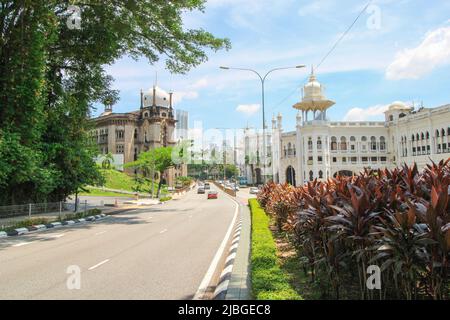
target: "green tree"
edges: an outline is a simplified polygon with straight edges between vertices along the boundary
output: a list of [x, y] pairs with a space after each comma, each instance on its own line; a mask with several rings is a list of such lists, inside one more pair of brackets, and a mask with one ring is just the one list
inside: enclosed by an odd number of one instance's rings
[[153, 199], [154, 187], [154, 181], [156, 169], [156, 162], [155, 153], [150, 151], [140, 153], [137, 160], [132, 162], [127, 163], [123, 166], [126, 168], [136, 168], [135, 181], [136, 184], [134, 192], [138, 192], [145, 191], [145, 186], [149, 185], [148, 191]]
[[157, 197], [159, 197], [162, 185], [165, 181], [165, 174], [167, 170], [171, 167], [175, 165], [175, 163], [172, 158], [173, 147], [159, 147], [139, 154], [138, 158], [136, 161], [126, 164], [125, 167], [132, 167], [140, 170], [144, 173], [149, 174], [153, 177], [154, 172], [159, 172], [159, 179], [157, 193]]
[[216, 38], [205, 30], [192, 30], [184, 27], [182, 17], [185, 12], [204, 9], [204, 0], [139, 1], [135, 0], [88, 0], [78, 4], [81, 10], [81, 29], [68, 28], [67, 22], [70, 14], [67, 10], [72, 1], [40, 0], [0, 0], [0, 154], [0, 203], [17, 203], [30, 201], [61, 200], [78, 190], [81, 183], [93, 184], [97, 178], [98, 169], [93, 159], [98, 152], [89, 135], [93, 125], [89, 119], [96, 103], [113, 104], [117, 99], [117, 92], [111, 89], [112, 79], [105, 71], [105, 67], [125, 55], [135, 58], [145, 57], [151, 65], [163, 57], [170, 72], [184, 73], [208, 59], [206, 52], [230, 47], [229, 40]]

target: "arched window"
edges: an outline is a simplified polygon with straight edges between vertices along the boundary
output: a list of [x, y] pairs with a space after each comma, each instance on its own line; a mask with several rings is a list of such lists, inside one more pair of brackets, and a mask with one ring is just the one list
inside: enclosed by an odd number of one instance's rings
[[426, 133], [426, 139], [428, 140], [430, 137], [430, 135], [428, 131]]
[[356, 138], [353, 136], [351, 136], [350, 139], [350, 150], [352, 151], [356, 151]]
[[419, 141], [420, 137], [418, 133], [416, 135], [416, 141]]
[[313, 144], [312, 139], [310, 136], [308, 139], [308, 149], [310, 152], [313, 148]]
[[389, 117], [389, 121], [393, 121], [393, 115], [390, 115]]
[[364, 135], [361, 139], [362, 142], [367, 142], [367, 137], [365, 136]]
[[331, 136], [331, 150], [337, 150], [337, 139], [334, 135], [332, 138]]
[[382, 136], [380, 138], [380, 150], [384, 151], [386, 148], [386, 143], [385, 138], [386, 137]]
[[445, 131], [443, 128], [441, 131], [441, 136], [444, 137], [445, 135]]
[[136, 128], [134, 131], [134, 139], [137, 139], [138, 137], [138, 131]]
[[414, 133], [411, 137], [411, 139], [414, 143], [415, 140]]
[[323, 177], [323, 173], [321, 169], [319, 172], [319, 178], [322, 179]]
[[322, 149], [322, 142], [320, 137], [318, 137], [317, 144], [317, 149], [320, 150]]
[[309, 180], [312, 181], [313, 181], [313, 171], [310, 171], [309, 174]]
[[425, 136], [423, 132], [421, 134], [421, 140], [424, 140], [425, 138]]
[[371, 147], [371, 149], [372, 151], [376, 151], [377, 149], [376, 138], [373, 136], [372, 135], [370, 143]]
[[347, 150], [347, 142], [346, 137], [342, 136], [340, 139], [340, 150]]
[[286, 170], [286, 182], [291, 185], [296, 186], [295, 170], [294, 170], [292, 166], [289, 166]]
[[147, 118], [148, 117], [148, 113], [146, 111], [144, 114], [144, 118]]
[[435, 132], [436, 137], [437, 137], [441, 136], [439, 134], [439, 130], [436, 130], [436, 134]]

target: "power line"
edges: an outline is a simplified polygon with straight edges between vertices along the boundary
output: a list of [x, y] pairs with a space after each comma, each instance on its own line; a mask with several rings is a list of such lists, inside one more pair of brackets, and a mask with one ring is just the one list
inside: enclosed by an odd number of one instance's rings
[[372, 2], [374, 0], [370, 0], [366, 5], [361, 11], [353, 22], [341, 36], [336, 42], [333, 46], [323, 58], [317, 66], [316, 69], [318, 69], [326, 59], [334, 50], [340, 42], [348, 33], [353, 27], [359, 19], [361, 16], [367, 9]]
[[[339, 38], [334, 44], [331, 48], [324, 56], [316, 67], [315, 70], [317, 70], [336, 48], [338, 45], [350, 31], [366, 10], [373, 1], [374, 0], [370, 0], [360, 12], [352, 23]], [[272, 106], [271, 111], [273, 111], [277, 109], [277, 108], [294, 94], [295, 94], [297, 90], [297, 86], [296, 88], [295, 87], [290, 93], [273, 107]], [[301, 83], [304, 83], [308, 78], [307, 76], [304, 81]]]

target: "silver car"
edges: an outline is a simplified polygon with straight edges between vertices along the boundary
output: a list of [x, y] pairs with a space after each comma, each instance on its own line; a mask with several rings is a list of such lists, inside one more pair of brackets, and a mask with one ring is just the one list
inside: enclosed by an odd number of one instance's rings
[[257, 187], [251, 187], [249, 191], [250, 194], [258, 194], [259, 190]]

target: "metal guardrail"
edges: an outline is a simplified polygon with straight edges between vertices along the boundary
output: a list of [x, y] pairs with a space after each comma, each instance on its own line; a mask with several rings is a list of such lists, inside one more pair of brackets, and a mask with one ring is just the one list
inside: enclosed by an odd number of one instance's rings
[[[34, 203], [19, 205], [0, 206], [0, 219], [7, 218], [25, 216], [31, 217], [38, 214], [53, 213], [61, 213], [67, 211], [71, 211], [75, 212], [75, 202], [53, 202], [51, 203]], [[98, 207], [98, 204], [92, 203], [86, 200], [81, 202], [79, 198], [77, 209], [77, 212], [86, 210], [94, 207]]]
[[16, 224], [24, 220], [31, 219], [40, 218], [54, 220], [60, 219], [69, 214], [75, 213], [75, 207], [77, 208], [76, 212], [83, 212], [99, 206], [98, 203], [91, 203], [86, 200], [82, 201], [79, 198], [77, 207], [74, 201], [70, 202], [59, 202], [35, 203], [16, 205], [0, 206], [0, 229]]

